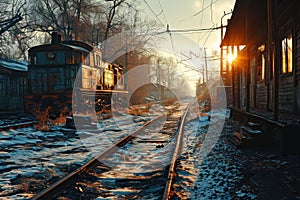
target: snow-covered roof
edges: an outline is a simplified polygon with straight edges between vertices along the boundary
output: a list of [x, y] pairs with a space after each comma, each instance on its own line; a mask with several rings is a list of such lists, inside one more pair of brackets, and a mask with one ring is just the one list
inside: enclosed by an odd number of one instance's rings
[[17, 71], [22, 71], [27, 72], [28, 70], [28, 63], [24, 61], [14, 60], [2, 58], [0, 58], [0, 66], [5, 68]]
[[[65, 43], [60, 43], [58, 44], [47, 44], [35, 46], [29, 49], [29, 53], [34, 52], [42, 52], [49, 51], [54, 50], [52, 51], [59, 50], [65, 50], [69, 51], [70, 50], [74, 50], [82, 52], [89, 53], [92, 49], [93, 48], [88, 48], [90, 46], [86, 45], [87, 48], [85, 48], [85, 46], [81, 46], [71, 43], [73, 44]], [[80, 42], [79, 44], [81, 44]]]
[[75, 50], [77, 50], [88, 53], [89, 51], [86, 49], [82, 47], [78, 46], [71, 45], [67, 44], [63, 44], [63, 45], [71, 48]]

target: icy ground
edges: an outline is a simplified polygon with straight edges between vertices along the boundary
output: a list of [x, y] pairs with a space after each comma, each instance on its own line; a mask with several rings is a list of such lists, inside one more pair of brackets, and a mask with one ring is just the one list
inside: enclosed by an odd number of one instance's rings
[[[33, 128], [26, 128], [15, 130], [4, 131], [0, 132], [0, 198], [11, 199], [21, 199], [33, 197], [32, 191], [37, 192], [41, 190], [36, 188], [54, 181], [60, 176], [85, 163], [91, 156], [122, 136], [136, 126], [140, 126], [145, 122], [146, 118], [138, 118], [134, 119], [135, 123], [133, 124], [130, 117], [126, 116], [118, 123], [109, 119], [102, 122], [97, 125], [97, 130], [101, 132], [101, 136], [98, 137], [99, 132], [85, 131], [77, 131], [65, 130], [59, 127], [49, 132], [44, 132], [38, 131]], [[241, 152], [237, 148], [227, 141], [226, 136], [231, 130], [231, 127], [225, 123], [225, 127], [223, 131], [224, 122], [221, 121], [222, 133], [214, 135], [217, 137], [209, 137], [219, 131], [220, 126], [217, 119], [212, 118], [212, 121], [198, 120], [198, 119], [190, 121], [185, 127], [185, 134], [183, 150], [179, 161], [177, 165], [178, 175], [175, 179], [175, 195], [181, 199], [257, 199], [256, 195], [242, 185], [243, 176], [242, 171], [243, 165]], [[96, 140], [98, 145], [94, 144]], [[222, 114], [219, 113], [222, 119]]]
[[[144, 124], [148, 117], [137, 117], [134, 124], [131, 116], [125, 116], [118, 119], [118, 123], [113, 119], [104, 120], [97, 124], [97, 132], [86, 130], [77, 131], [57, 126], [53, 127], [51, 131], [47, 132], [38, 131], [33, 127], [23, 128], [14, 130], [0, 131], [0, 198], [11, 199], [19, 199], [30, 198], [35, 193], [41, 190], [43, 186], [57, 180], [61, 176], [72, 171], [77, 167], [84, 164], [93, 156], [126, 134], [129, 134], [129, 130], [133, 129]], [[86, 139], [93, 137], [93, 141]]]
[[[201, 199], [205, 200], [210, 199], [255, 199], [258, 197], [242, 185], [243, 176], [242, 172], [244, 163], [242, 162], [243, 158], [240, 151], [226, 139], [226, 135], [231, 131], [231, 127], [225, 121], [224, 128], [220, 134], [216, 134], [217, 138], [209, 138], [207, 134], [210, 134], [218, 129], [215, 121], [205, 121], [193, 120], [186, 125], [185, 128], [184, 148], [178, 166], [178, 176], [176, 179], [175, 186], [176, 190], [175, 195], [180, 199]], [[208, 133], [208, 129], [212, 130]], [[207, 146], [204, 146], [205, 142]]]

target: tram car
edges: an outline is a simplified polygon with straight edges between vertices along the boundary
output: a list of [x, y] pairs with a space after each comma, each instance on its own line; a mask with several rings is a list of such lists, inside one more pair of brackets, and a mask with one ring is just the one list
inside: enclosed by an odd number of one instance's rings
[[[123, 74], [123, 66], [116, 64], [103, 62], [101, 51], [97, 48], [83, 42], [71, 40], [67, 41], [62, 41], [59, 34], [53, 32], [51, 44], [41, 45], [33, 47], [29, 50], [28, 79], [28, 93], [25, 98], [25, 108], [29, 113], [37, 109], [44, 110], [49, 107], [51, 113], [55, 116], [59, 115], [62, 110], [72, 111], [72, 99], [74, 88], [86, 96], [91, 95], [95, 97], [95, 102], [101, 102], [101, 106], [96, 108], [100, 111], [102, 105], [110, 105], [111, 94], [114, 92], [124, 92], [124, 85], [118, 83], [118, 88], [115, 87]], [[75, 101], [84, 101], [82, 98]]]
[[197, 101], [200, 102], [210, 102], [210, 95], [209, 90], [206, 83], [197, 83], [196, 87], [196, 91]]

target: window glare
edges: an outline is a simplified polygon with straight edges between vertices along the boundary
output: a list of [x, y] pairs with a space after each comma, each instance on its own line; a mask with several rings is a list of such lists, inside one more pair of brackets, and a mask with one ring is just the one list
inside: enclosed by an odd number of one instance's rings
[[286, 40], [285, 37], [282, 41], [282, 73], [286, 73]]
[[292, 72], [293, 68], [293, 61], [292, 63], [293, 58], [292, 55], [293, 57], [292, 52], [293, 54], [292, 49], [292, 38], [291, 35], [288, 39], [287, 37], [287, 47], [288, 53], [287, 51], [288, 57], [288, 72]]

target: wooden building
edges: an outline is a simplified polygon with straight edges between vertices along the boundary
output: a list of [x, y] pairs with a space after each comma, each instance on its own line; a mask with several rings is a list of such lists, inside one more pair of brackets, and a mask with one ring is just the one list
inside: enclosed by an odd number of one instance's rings
[[12, 60], [8, 59], [0, 58], [0, 112], [22, 112], [24, 109], [24, 96], [26, 92], [27, 68], [27, 62]]
[[233, 116], [247, 121], [252, 120], [263, 124], [264, 132], [278, 141], [281, 148], [282, 152], [299, 152], [298, 142], [300, 134], [299, 130], [300, 114], [300, 11], [299, 2], [295, 0], [236, 0], [235, 6], [231, 18], [228, 23], [226, 32], [221, 44], [222, 49], [227, 49], [228, 55], [234, 55], [235, 58], [232, 63], [228, 62], [222, 70], [222, 78], [226, 81], [226, 85], [231, 87], [231, 91], [227, 93]]

